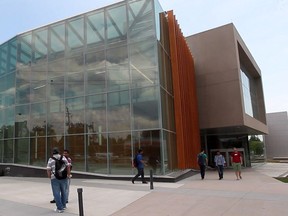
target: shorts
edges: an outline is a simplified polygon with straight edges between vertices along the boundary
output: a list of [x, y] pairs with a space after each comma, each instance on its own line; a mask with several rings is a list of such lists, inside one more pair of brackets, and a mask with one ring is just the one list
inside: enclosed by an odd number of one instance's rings
[[241, 163], [232, 163], [232, 164], [234, 171], [241, 171]]

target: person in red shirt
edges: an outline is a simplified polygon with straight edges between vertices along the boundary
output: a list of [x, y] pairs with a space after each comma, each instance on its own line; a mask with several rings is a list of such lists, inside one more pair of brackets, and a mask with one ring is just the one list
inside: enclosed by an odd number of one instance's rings
[[237, 148], [234, 148], [234, 152], [231, 155], [231, 160], [233, 168], [234, 169], [237, 180], [242, 179], [241, 172], [241, 167], [243, 162], [241, 153], [239, 152], [238, 152]]

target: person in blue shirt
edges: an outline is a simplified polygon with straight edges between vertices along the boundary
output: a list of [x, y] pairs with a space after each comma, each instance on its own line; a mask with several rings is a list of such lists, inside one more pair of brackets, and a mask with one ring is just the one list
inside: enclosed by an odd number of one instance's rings
[[217, 151], [217, 153], [214, 158], [215, 165], [217, 168], [219, 176], [219, 180], [223, 179], [223, 174], [224, 166], [226, 163], [225, 159], [223, 155], [221, 155], [220, 151]]
[[141, 149], [138, 150], [137, 159], [137, 167], [136, 167], [138, 172], [132, 179], [132, 181], [133, 185], [135, 181], [140, 175], [141, 177], [141, 179], [143, 184], [147, 184], [147, 183], [144, 178], [144, 166], [146, 166], [146, 164], [144, 160], [143, 159], [143, 150]]

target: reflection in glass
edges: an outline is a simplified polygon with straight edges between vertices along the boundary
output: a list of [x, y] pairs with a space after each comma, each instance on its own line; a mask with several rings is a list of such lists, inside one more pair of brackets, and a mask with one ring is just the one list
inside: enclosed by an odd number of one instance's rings
[[[31, 165], [40, 166], [46, 166], [47, 162], [46, 156], [45, 151], [46, 153], [46, 137], [36, 135], [35, 137], [31, 137], [30, 140], [30, 163]], [[49, 157], [51, 156], [50, 154]], [[56, 144], [55, 146], [57, 146]], [[48, 152], [50, 152], [49, 150]]]
[[86, 101], [86, 120], [88, 128], [88, 133], [94, 133], [98, 132], [107, 131], [106, 122], [106, 100], [107, 95], [105, 94], [101, 94], [97, 95], [87, 96]]
[[71, 134], [85, 133], [84, 132], [85, 128], [84, 121], [84, 109], [85, 105], [84, 101], [84, 97], [80, 97], [76, 98], [66, 99], [65, 116], [66, 133]]
[[52, 101], [48, 103], [47, 124], [47, 134], [50, 135], [60, 135], [64, 134], [65, 115], [65, 105], [63, 101], [61, 100], [57, 101]]
[[15, 140], [14, 159], [14, 163], [27, 165], [29, 161], [29, 143], [29, 139], [27, 138], [23, 138], [21, 139], [17, 139]]
[[107, 174], [107, 135], [104, 133], [100, 133], [98, 134], [89, 134], [87, 137], [87, 164], [88, 162], [87, 170], [88, 172], [97, 173]]
[[127, 91], [123, 91], [121, 92], [116, 92], [108, 94], [108, 114], [107, 112], [108, 120], [108, 130], [111, 131], [118, 131], [129, 130], [131, 129], [130, 122], [130, 111], [129, 92]]
[[125, 133], [113, 133], [109, 134], [108, 143], [108, 150], [107, 154], [108, 160], [108, 168], [109, 174], [116, 174], [120, 175], [122, 174], [126, 174], [126, 175], [131, 173], [131, 135], [130, 131]]
[[132, 91], [133, 115], [133, 119], [134, 129], [158, 128], [160, 126], [159, 121], [159, 100], [160, 100], [157, 88], [153, 88], [149, 87], [151, 88], [146, 88], [136, 89]]

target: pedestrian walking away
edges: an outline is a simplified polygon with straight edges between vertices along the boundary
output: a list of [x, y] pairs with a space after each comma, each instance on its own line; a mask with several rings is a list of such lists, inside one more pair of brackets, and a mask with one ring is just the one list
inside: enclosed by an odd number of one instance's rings
[[242, 156], [240, 152], [238, 152], [237, 148], [234, 147], [234, 151], [235, 152], [231, 153], [231, 160], [233, 168], [235, 172], [236, 178], [237, 180], [242, 179], [241, 172], [241, 167], [243, 163], [243, 161]]
[[217, 153], [214, 158], [214, 162], [218, 172], [219, 178], [219, 180], [222, 180], [223, 178], [224, 167], [226, 163], [224, 156], [219, 152], [221, 151], [217, 151]]
[[203, 150], [198, 154], [197, 159], [200, 170], [201, 178], [203, 181], [205, 177], [206, 166], [208, 165], [208, 160], [207, 155], [206, 155], [204, 150]]
[[53, 152], [53, 157], [49, 158], [47, 165], [47, 175], [48, 177], [51, 181], [51, 186], [54, 199], [55, 199], [56, 207], [55, 211], [58, 213], [62, 213], [66, 208], [66, 204], [67, 198], [66, 194], [67, 184], [67, 179], [69, 175], [70, 177], [70, 169], [69, 164], [67, 160], [64, 156], [60, 155], [58, 149], [54, 147]]
[[136, 175], [132, 178], [132, 182], [134, 185], [135, 180], [140, 176], [141, 176], [141, 179], [143, 184], [147, 184], [147, 183], [144, 178], [144, 166], [146, 166], [146, 162], [143, 159], [143, 151], [144, 150], [140, 149], [139, 148], [138, 153], [135, 159], [136, 160], [134, 164], [135, 164], [134, 167], [137, 168], [137, 172], [138, 171]]

